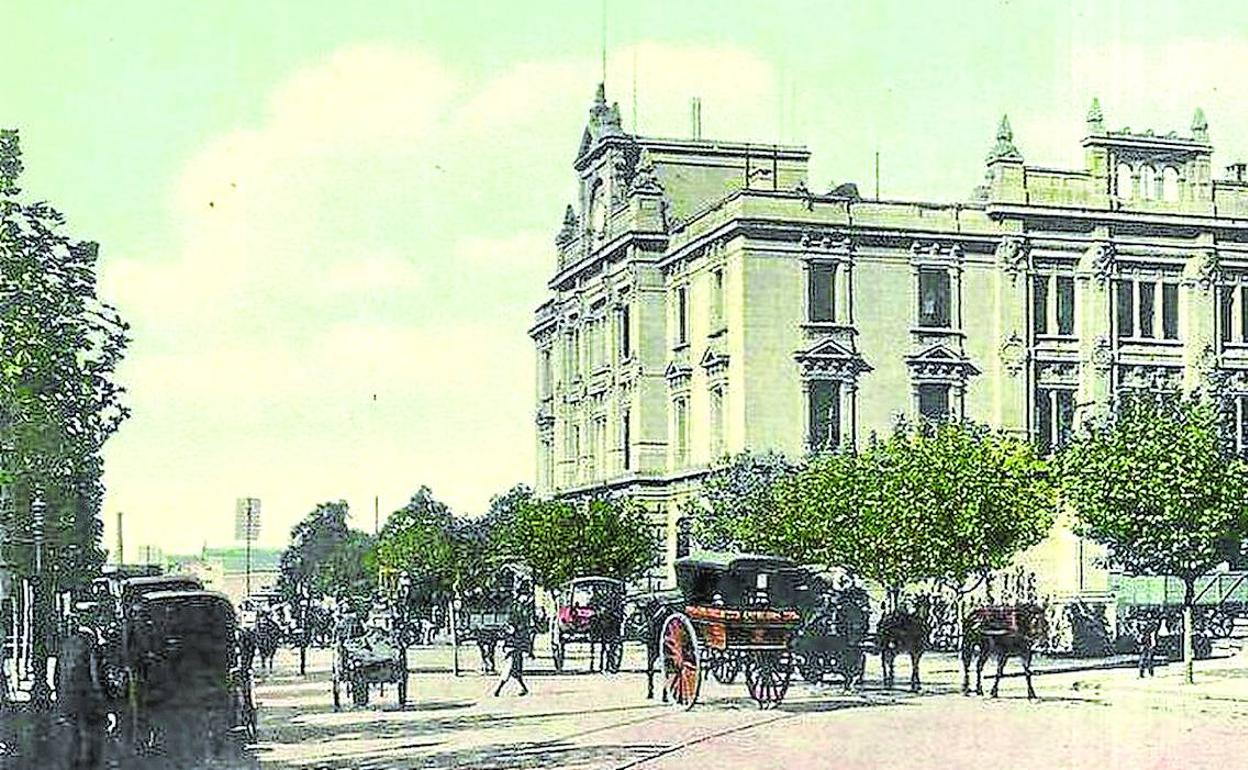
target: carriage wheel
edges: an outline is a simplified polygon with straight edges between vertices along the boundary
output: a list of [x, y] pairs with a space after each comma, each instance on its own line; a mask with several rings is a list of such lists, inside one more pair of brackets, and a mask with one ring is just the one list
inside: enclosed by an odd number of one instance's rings
[[664, 664], [664, 685], [667, 695], [675, 705], [687, 709], [691, 708], [697, 701], [702, 681], [700, 662], [701, 654], [694, 629], [689, 619], [684, 614], [676, 613], [667, 618], [663, 626], [659, 641]]
[[605, 643], [604, 670], [608, 673], [618, 673], [622, 665], [623, 647], [623, 642], [619, 640], [612, 642]]
[[745, 667], [745, 675], [747, 687], [751, 695], [762, 709], [774, 707], [782, 702], [789, 686], [792, 672], [792, 661], [782, 652], [760, 652], [748, 658]]
[[561, 673], [564, 669], [565, 655], [565, 647], [560, 633], [556, 630], [551, 638], [552, 654], [555, 670]]
[[730, 685], [734, 683], [742, 668], [741, 660], [734, 656], [730, 656], [721, 652], [716, 655], [714, 665], [708, 667], [715, 680], [724, 685]]

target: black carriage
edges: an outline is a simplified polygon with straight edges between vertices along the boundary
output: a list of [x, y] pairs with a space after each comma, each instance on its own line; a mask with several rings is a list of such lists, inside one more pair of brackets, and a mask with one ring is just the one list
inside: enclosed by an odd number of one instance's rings
[[371, 688], [378, 687], [383, 691], [386, 684], [396, 685], [398, 706], [406, 706], [408, 673], [405, 650], [391, 634], [381, 627], [365, 625], [354, 612], [345, 612], [335, 630], [335, 648], [331, 672], [333, 707], [336, 712], [341, 706], [341, 688], [347, 688], [354, 706], [368, 706]]
[[709, 553], [677, 560], [674, 566], [682, 603], [671, 607], [657, 630], [657, 653], [663, 660], [664, 697], [682, 708], [690, 708], [697, 702], [704, 677], [709, 674], [724, 682], [732, 682], [741, 671], [751, 695], [762, 709], [780, 704], [785, 696], [791, 680], [793, 661], [789, 646], [802, 621], [800, 611], [806, 590], [806, 574], [789, 560], [772, 556]]
[[838, 585], [839, 580], [823, 567], [803, 567], [805, 574], [805, 590], [799, 591], [798, 597], [802, 619], [790, 645], [797, 671], [809, 683], [820, 683], [830, 674], [838, 674], [847, 688], [859, 682], [865, 669], [866, 656], [874, 641], [869, 633], [870, 615], [869, 597], [864, 590], [849, 583]]
[[147, 591], [130, 606], [127, 625], [128, 693], [128, 714], [122, 725], [134, 746], [141, 751], [156, 744], [176, 755], [219, 755], [229, 746], [228, 739], [238, 735], [254, 735], [254, 713], [248, 706], [252, 703], [250, 678], [240, 665], [237, 643], [237, 617], [228, 597], [216, 592], [197, 590]]
[[556, 611], [550, 622], [551, 647], [554, 666], [559, 672], [564, 669], [568, 647], [571, 643], [588, 643], [591, 647], [590, 670], [594, 670], [594, 655], [595, 649], [601, 654], [603, 671], [617, 673], [622, 665], [625, 590], [622, 581], [606, 577], [592, 576], [574, 579], [560, 588], [556, 595]]
[[519, 592], [524, 591], [531, 593], [533, 589], [532, 571], [526, 566], [516, 563], [506, 563], [495, 572], [492, 582], [488, 586], [474, 588], [460, 597], [455, 622], [455, 643], [473, 642], [477, 644], [481, 654], [483, 671], [490, 674], [496, 673], [496, 650], [505, 635], [512, 606]]

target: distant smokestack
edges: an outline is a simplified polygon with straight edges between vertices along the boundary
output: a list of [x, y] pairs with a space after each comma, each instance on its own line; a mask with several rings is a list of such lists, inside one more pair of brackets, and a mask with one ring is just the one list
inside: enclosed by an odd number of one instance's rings
[[692, 138], [696, 140], [701, 140], [701, 101], [699, 97], [693, 97], [691, 101], [691, 110]]

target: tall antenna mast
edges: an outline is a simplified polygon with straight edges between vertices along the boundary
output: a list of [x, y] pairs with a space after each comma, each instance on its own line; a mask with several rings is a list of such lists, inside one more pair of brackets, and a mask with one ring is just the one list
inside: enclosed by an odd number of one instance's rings
[[601, 25], [600, 44], [601, 66], [601, 82], [605, 85], [607, 77], [606, 55], [607, 47], [607, 0], [602, 0], [601, 9]]

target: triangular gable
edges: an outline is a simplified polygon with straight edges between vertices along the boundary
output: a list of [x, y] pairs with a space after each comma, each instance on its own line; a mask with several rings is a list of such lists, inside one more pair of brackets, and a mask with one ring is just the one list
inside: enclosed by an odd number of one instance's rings
[[831, 338], [826, 338], [805, 351], [800, 351], [797, 355], [798, 359], [813, 358], [854, 359], [861, 357], [855, 352]]
[[951, 376], [967, 377], [981, 374], [981, 371], [966, 358], [942, 344], [938, 343], [927, 348], [914, 355], [907, 357], [905, 362], [914, 370], [924, 376]]

